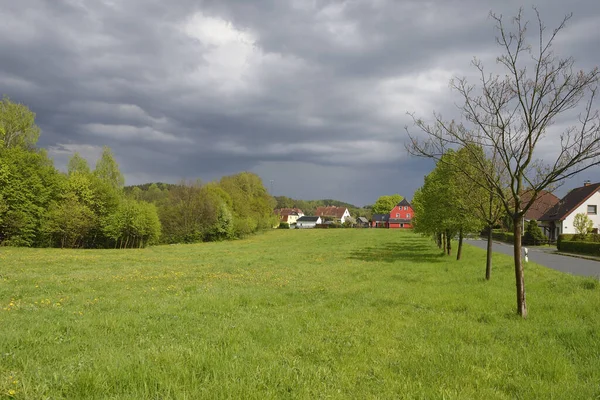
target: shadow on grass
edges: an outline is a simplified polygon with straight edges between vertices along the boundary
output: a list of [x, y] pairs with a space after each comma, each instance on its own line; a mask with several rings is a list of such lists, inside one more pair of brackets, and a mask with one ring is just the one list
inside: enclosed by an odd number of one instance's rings
[[355, 260], [378, 262], [395, 262], [404, 260], [415, 263], [438, 263], [444, 261], [444, 256], [441, 251], [433, 250], [431, 246], [423, 245], [421, 240], [406, 240], [399, 242], [383, 243], [377, 246], [371, 246], [355, 250], [351, 252], [348, 258]]

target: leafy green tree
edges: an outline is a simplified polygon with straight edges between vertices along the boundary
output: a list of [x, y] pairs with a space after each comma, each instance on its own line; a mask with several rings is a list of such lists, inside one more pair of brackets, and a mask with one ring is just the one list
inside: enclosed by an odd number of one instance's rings
[[573, 225], [578, 235], [584, 236], [588, 234], [593, 228], [593, 221], [584, 213], [579, 213], [575, 215]]
[[18, 147], [26, 149], [33, 150], [40, 134], [40, 130], [35, 123], [35, 114], [29, 108], [22, 104], [13, 103], [8, 97], [4, 97], [0, 103], [0, 147], [9, 148], [13, 148]]
[[448, 207], [451, 207], [447, 191], [447, 186], [443, 178], [443, 172], [437, 167], [425, 177], [423, 186], [416, 190], [414, 196], [412, 203], [414, 214], [412, 224], [415, 232], [425, 235], [430, 235], [434, 236], [439, 247], [446, 253], [448, 252], [448, 244], [445, 239], [453, 236], [453, 232], [449, 232], [449, 228], [446, 218], [450, 212]]
[[98, 177], [101, 181], [106, 182], [116, 189], [122, 189], [124, 185], [124, 178], [114, 157], [110, 148], [105, 146], [101, 156], [97, 163], [93, 174]]
[[234, 225], [235, 218], [232, 214], [232, 199], [217, 183], [210, 183], [204, 186], [198, 181], [189, 183], [183, 182], [169, 190], [167, 199], [159, 204], [159, 213], [163, 229], [163, 241], [167, 243], [188, 243], [202, 241], [224, 240], [232, 238], [235, 230]]
[[167, 193], [160, 188], [156, 183], [152, 183], [149, 187], [147, 191], [142, 197], [145, 200], [152, 203], [157, 203], [165, 199]]
[[461, 257], [463, 238], [465, 233], [478, 231], [482, 225], [481, 221], [473, 212], [473, 200], [476, 196], [471, 187], [465, 182], [464, 175], [452, 166], [457, 162], [456, 159], [462, 156], [461, 152], [448, 151], [436, 165], [435, 169], [426, 177], [424, 186], [416, 193], [413, 202], [413, 207], [415, 214], [413, 221], [416, 231], [442, 238], [438, 243], [445, 242], [445, 251], [449, 256], [451, 252], [451, 240], [457, 233], [459, 240], [457, 254], [458, 261]]
[[235, 228], [233, 220], [233, 216], [227, 205], [224, 201], [218, 203], [216, 219], [212, 224], [208, 225], [207, 231], [205, 237], [206, 240], [211, 241], [218, 241], [230, 239], [234, 238]]
[[234, 218], [232, 212], [233, 203], [228, 193], [223, 190], [217, 183], [210, 183], [202, 187], [202, 193], [207, 204], [205, 220], [205, 240], [210, 241], [217, 241], [230, 239], [234, 237], [235, 231]]
[[539, 226], [538, 225], [536, 220], [531, 220], [527, 222], [524, 237], [524, 241], [528, 243], [535, 244], [534, 245], [545, 238]]
[[113, 240], [115, 247], [122, 248], [127, 248], [144, 247], [158, 242], [161, 227], [156, 206], [149, 203], [136, 201], [132, 199], [124, 198], [119, 205], [118, 209], [108, 217], [104, 229], [106, 236]]
[[0, 148], [0, 197], [2, 201], [0, 223], [0, 245], [25, 246], [33, 246], [41, 244], [42, 237], [40, 228], [43, 217], [52, 202], [57, 198], [62, 177], [56, 170], [44, 151], [30, 150], [20, 147]]
[[141, 200], [143, 196], [143, 192], [140, 188], [136, 186], [130, 191], [129, 196], [131, 198], [135, 200]]
[[295, 206], [295, 200], [285, 196], [275, 196], [277, 203], [275, 207], [276, 208], [278, 209], [283, 208], [294, 208]]
[[[485, 160], [487, 166], [490, 170], [489, 177], [498, 180], [502, 179], [497, 172], [496, 159], [486, 159], [482, 148], [472, 144], [461, 148], [456, 152], [450, 152], [451, 157], [446, 157], [447, 165], [453, 172], [452, 178], [456, 200], [454, 204], [458, 212], [464, 216], [462, 230], [467, 229], [472, 232], [485, 227], [488, 233], [487, 243], [486, 274], [486, 279], [489, 280], [491, 276], [492, 258], [492, 227], [499, 222], [504, 213], [504, 208], [492, 185], [482, 175], [477, 172], [478, 160]], [[459, 244], [458, 259], [462, 246], [462, 236], [459, 232]]]
[[94, 214], [94, 224], [88, 231], [83, 240], [83, 247], [91, 248], [100, 247], [106, 247], [110, 246], [109, 239], [104, 233], [108, 216], [114, 213], [117, 209], [121, 200], [122, 194], [120, 190], [115, 188], [108, 182], [102, 180], [94, 174], [76, 170], [73, 170], [64, 183], [61, 192], [61, 197], [64, 201], [72, 199], [88, 209]]
[[90, 168], [88, 163], [86, 159], [80, 156], [79, 153], [75, 152], [68, 162], [68, 175], [71, 175], [75, 173], [86, 174], [90, 174]]
[[344, 222], [342, 225], [344, 228], [351, 228], [355, 226], [356, 224], [356, 219], [353, 217], [348, 217]]
[[260, 230], [269, 229], [277, 224], [277, 217], [272, 213], [276, 203], [275, 199], [269, 195], [260, 178], [255, 174], [248, 172], [243, 172], [232, 176], [223, 177], [220, 181], [219, 185], [231, 198], [233, 206], [232, 209], [234, 217], [235, 235], [241, 237]]
[[377, 214], [389, 214], [394, 207], [400, 202], [402, 201], [403, 197], [397, 193], [393, 195], [386, 195], [379, 197], [375, 203], [372, 207], [372, 213]]
[[202, 241], [204, 237], [204, 231], [203, 227], [205, 220], [205, 204], [201, 195], [201, 186], [199, 182], [190, 183], [182, 182], [168, 191], [168, 198], [159, 208], [159, 214], [163, 230], [163, 241], [166, 243], [192, 243]]
[[72, 248], [83, 247], [85, 244], [85, 239], [91, 230], [97, 223], [96, 217], [91, 209], [79, 201], [72, 195], [67, 198], [51, 206], [46, 217], [42, 229], [49, 238], [51, 246], [58, 245], [62, 248]]

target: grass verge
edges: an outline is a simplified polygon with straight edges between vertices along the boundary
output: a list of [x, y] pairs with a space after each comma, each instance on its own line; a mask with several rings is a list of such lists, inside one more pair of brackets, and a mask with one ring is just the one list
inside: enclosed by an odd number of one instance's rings
[[530, 263], [525, 270], [529, 318], [523, 321], [515, 315], [514, 273], [509, 256], [495, 255], [492, 281], [485, 281], [485, 251], [466, 245], [462, 262], [441, 255], [432, 242], [406, 231], [365, 229], [361, 230], [278, 230], [242, 241], [155, 247], [139, 250], [0, 249], [0, 398], [34, 399], [57, 398], [162, 398], [185, 399], [208, 398], [467, 398], [507, 399], [522, 398], [595, 398], [600, 396], [600, 289], [597, 281], [567, 275]]

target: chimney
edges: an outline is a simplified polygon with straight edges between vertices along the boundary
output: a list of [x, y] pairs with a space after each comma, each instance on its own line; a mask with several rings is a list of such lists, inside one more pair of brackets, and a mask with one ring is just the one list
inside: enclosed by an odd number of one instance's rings
[[584, 182], [584, 186], [589, 186], [591, 183], [591, 181], [589, 180], [585, 180]]

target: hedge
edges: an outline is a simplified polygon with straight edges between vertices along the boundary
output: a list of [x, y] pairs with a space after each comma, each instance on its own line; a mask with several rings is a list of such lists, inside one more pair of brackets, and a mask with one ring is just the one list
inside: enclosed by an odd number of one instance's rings
[[514, 233], [510, 232], [497, 231], [493, 231], [492, 234], [492, 238], [495, 240], [501, 241], [509, 243], [513, 243], [514, 241]]
[[563, 240], [560, 245], [559, 250], [561, 251], [573, 253], [583, 254], [595, 256], [600, 256], [600, 243], [596, 242], [570, 241]]
[[[557, 243], [557, 249], [560, 251], [580, 253], [583, 254], [598, 255], [598, 251], [593, 250], [597, 247], [591, 247], [587, 245], [594, 245], [600, 248], [600, 234], [594, 234], [582, 235], [578, 234], [562, 234], [558, 236]], [[582, 244], [582, 246], [578, 245]]]

